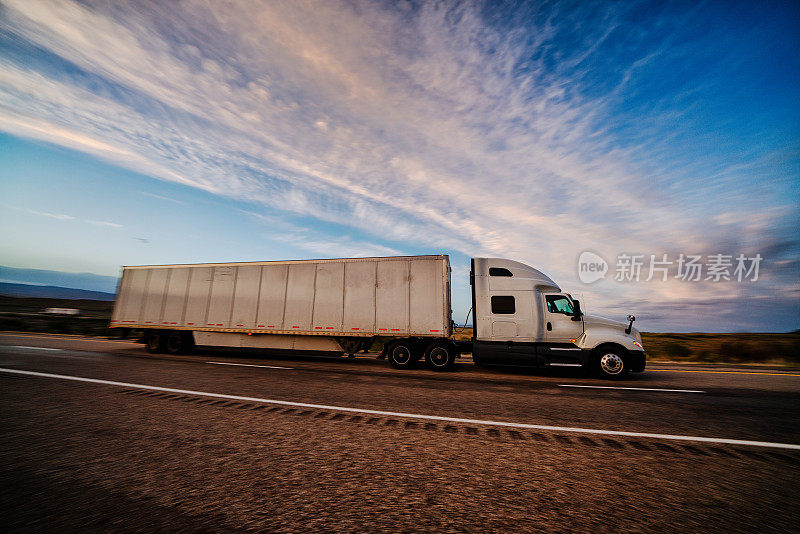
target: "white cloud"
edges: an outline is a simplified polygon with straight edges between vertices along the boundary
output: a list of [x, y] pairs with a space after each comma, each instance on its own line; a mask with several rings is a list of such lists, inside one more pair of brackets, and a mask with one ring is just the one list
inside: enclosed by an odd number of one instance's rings
[[185, 204], [185, 202], [169, 197], [148, 192], [142, 191], [141, 190], [140, 194], [153, 198], [179, 204]]
[[74, 220], [75, 217], [65, 214], [45, 212], [32, 210], [27, 210], [29, 213], [42, 216], [59, 220]]
[[[723, 188], [741, 175], [763, 167], [681, 162], [659, 141], [681, 110], [668, 107], [647, 117], [635, 142], [619, 143], [614, 131], [626, 125], [614, 106], [643, 69], [669, 51], [663, 46], [621, 64], [609, 91], [591, 92], [584, 85], [601, 44], [623, 23], [611, 8], [601, 8], [602, 30], [593, 32], [584, 19], [577, 27], [586, 42], [555, 62], [554, 40], [572, 21], [570, 10], [558, 6], [548, 17], [533, 17], [526, 27], [499, 28], [488, 24], [478, 5], [426, 3], [417, 11], [370, 3], [318, 2], [218, 4], [191, 0], [178, 4], [50, 3], [7, 0], [0, 26], [82, 70], [30, 67], [0, 58], [0, 129], [82, 150], [155, 177], [369, 233], [371, 241], [324, 242], [294, 227], [293, 242], [321, 255], [370, 255], [396, 252], [378, 242], [399, 242], [475, 254], [513, 257], [540, 266], [566, 287], [575, 281], [575, 257], [589, 248], [611, 258], [622, 252], [713, 252], [720, 242], [747, 248], [760, 240], [774, 219], [770, 216], [736, 217], [740, 197]], [[725, 201], [695, 214], [684, 205], [697, 194], [670, 181], [700, 170], [717, 184]], [[631, 298], [673, 299], [686, 293], [681, 286], [643, 284], [624, 288], [607, 285], [590, 291], [611, 303]], [[646, 173], [640, 163], [666, 160], [664, 174]], [[714, 285], [700, 293], [723, 294]]]
[[7, 205], [4, 207], [35, 215], [63, 221], [77, 221], [93, 225], [114, 228], [121, 228], [125, 225], [113, 222], [85, 219], [81, 219], [71, 215], [60, 213], [56, 213], [25, 208]]
[[98, 226], [102, 226], [114, 228], [122, 228], [123, 226], [122, 224], [111, 222], [106, 221], [84, 220], [86, 223]]

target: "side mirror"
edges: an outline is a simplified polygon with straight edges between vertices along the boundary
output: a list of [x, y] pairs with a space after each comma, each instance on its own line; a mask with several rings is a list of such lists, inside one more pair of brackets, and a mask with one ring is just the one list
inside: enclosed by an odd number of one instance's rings
[[577, 300], [573, 300], [573, 305], [574, 307], [572, 319], [574, 321], [580, 321], [582, 317], [583, 313], [582, 313], [580, 305], [580, 301]]
[[626, 334], [630, 334], [632, 328], [632, 324], [635, 320], [635, 316], [633, 315], [629, 315], [628, 314], [627, 319], [629, 322], [629, 324], [625, 331]]

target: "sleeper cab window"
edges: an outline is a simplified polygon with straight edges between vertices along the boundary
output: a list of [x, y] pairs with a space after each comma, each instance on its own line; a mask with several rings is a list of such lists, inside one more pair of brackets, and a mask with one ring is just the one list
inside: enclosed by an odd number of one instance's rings
[[515, 298], [512, 296], [491, 296], [491, 302], [492, 314], [515, 314]]
[[513, 277], [512, 273], [506, 268], [490, 267], [489, 270], [489, 275], [493, 277]]

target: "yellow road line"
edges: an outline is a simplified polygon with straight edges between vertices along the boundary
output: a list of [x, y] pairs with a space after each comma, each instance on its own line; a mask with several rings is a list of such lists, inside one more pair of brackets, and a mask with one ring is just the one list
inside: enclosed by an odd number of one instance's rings
[[648, 371], [659, 372], [672, 372], [695, 373], [724, 374], [744, 374], [757, 375], [780, 376], [800, 376], [800, 374], [784, 373], [751, 372], [749, 371], [722, 371], [700, 370], [683, 370], [661, 369], [648, 369]]
[[75, 337], [58, 337], [54, 334], [42, 335], [28, 335], [16, 334], [0, 333], [0, 336], [19, 337], [25, 338], [46, 339], [71, 340], [118, 344], [136, 344], [135, 342], [125, 341], [120, 341], [100, 340], [87, 338]]

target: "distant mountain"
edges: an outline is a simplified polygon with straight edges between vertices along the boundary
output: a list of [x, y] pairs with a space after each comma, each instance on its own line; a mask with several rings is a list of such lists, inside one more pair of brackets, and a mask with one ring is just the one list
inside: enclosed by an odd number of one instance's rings
[[16, 297], [27, 297], [48, 298], [78, 300], [78, 299], [108, 301], [113, 301], [115, 297], [114, 293], [103, 292], [53, 286], [21, 284], [14, 283], [0, 282], [0, 295]]
[[105, 276], [89, 273], [73, 273], [47, 270], [14, 268], [0, 265], [0, 282], [5, 283], [44, 286], [53, 286], [59, 288], [67, 288], [107, 293], [116, 294], [118, 278], [111, 276]]

